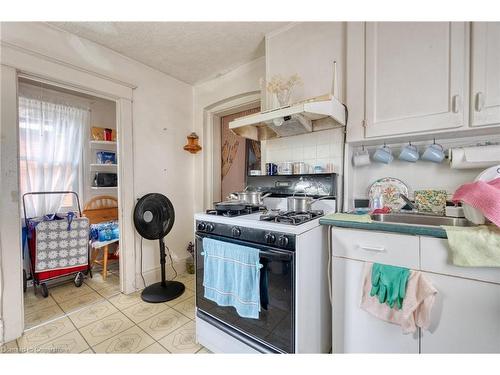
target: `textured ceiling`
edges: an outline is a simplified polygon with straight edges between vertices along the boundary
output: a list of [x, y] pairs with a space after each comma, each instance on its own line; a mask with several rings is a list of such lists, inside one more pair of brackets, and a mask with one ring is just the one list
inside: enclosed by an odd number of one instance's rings
[[226, 72], [231, 69], [264, 55], [264, 35], [285, 25], [281, 22], [51, 22], [52, 25], [102, 45], [143, 63], [183, 81], [192, 84], [205, 80]]

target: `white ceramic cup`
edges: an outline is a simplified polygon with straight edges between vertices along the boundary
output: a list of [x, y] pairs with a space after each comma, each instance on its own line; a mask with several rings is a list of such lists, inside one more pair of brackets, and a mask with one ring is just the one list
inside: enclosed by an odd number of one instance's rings
[[370, 164], [371, 163], [369, 153], [367, 150], [357, 151], [353, 156], [353, 165], [357, 167], [365, 166]]
[[442, 146], [439, 144], [434, 143], [430, 145], [429, 145], [426, 149], [422, 155], [422, 159], [428, 161], [434, 162], [436, 163], [440, 163], [444, 160], [445, 156], [444, 150]]
[[379, 162], [386, 164], [388, 164], [392, 162], [394, 157], [393, 157], [391, 148], [389, 146], [385, 145], [384, 146], [380, 146], [375, 152], [373, 155], [373, 159]]
[[399, 155], [399, 159], [402, 160], [409, 162], [416, 162], [419, 158], [419, 154], [417, 146], [410, 144], [403, 146]]
[[289, 175], [293, 174], [293, 163], [291, 162], [283, 162], [278, 164], [278, 174], [283, 175]]

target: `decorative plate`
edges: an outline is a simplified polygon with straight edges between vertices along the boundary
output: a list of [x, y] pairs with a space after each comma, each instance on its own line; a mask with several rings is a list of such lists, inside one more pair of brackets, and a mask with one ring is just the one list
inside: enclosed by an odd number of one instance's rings
[[398, 211], [407, 204], [399, 196], [400, 193], [408, 197], [408, 186], [402, 181], [398, 179], [390, 177], [386, 177], [375, 181], [370, 187], [368, 192], [368, 196], [371, 201], [376, 188], [379, 187], [382, 189], [382, 194], [383, 198], [384, 206], [389, 207], [393, 211]]

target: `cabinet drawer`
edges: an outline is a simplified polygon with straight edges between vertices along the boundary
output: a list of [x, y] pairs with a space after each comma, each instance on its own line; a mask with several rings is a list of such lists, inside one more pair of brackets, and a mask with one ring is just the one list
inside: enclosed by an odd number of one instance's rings
[[434, 272], [454, 276], [469, 278], [477, 280], [500, 283], [500, 268], [488, 267], [466, 267], [454, 266], [451, 262], [449, 254], [448, 240], [429, 237], [421, 237], [421, 268], [425, 271]]
[[415, 269], [419, 269], [419, 241], [418, 236], [402, 235], [384, 232], [368, 231], [353, 229], [347, 229], [332, 227], [332, 246], [333, 256], [337, 256], [366, 261], [399, 266]]

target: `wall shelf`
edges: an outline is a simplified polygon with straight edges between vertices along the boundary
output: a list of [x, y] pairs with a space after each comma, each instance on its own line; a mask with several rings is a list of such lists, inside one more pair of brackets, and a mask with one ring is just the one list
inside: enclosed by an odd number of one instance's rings
[[117, 143], [116, 141], [105, 141], [91, 140], [90, 143], [91, 147], [103, 147], [101, 146], [108, 147], [116, 147]]
[[98, 169], [104, 169], [108, 170], [111, 169], [113, 170], [117, 168], [117, 164], [107, 164], [91, 163], [90, 166], [91, 170]]
[[97, 187], [93, 186], [92, 185], [91, 190], [116, 190], [117, 188], [117, 186], [113, 187]]

